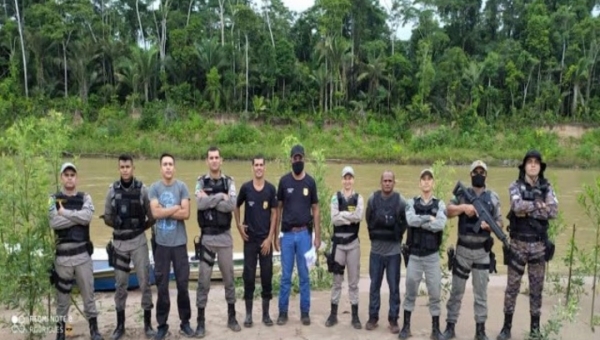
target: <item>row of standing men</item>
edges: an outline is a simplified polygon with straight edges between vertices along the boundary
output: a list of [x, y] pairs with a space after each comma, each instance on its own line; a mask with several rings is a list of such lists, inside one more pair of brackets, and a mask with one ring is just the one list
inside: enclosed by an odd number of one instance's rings
[[[272, 298], [272, 248], [280, 252], [282, 269], [277, 325], [285, 325], [288, 320], [288, 306], [294, 261], [299, 274], [301, 323], [310, 326], [310, 282], [304, 254], [313, 246], [318, 249], [321, 244], [317, 187], [314, 178], [304, 171], [305, 152], [300, 144], [291, 149], [290, 158], [292, 171], [281, 177], [277, 188], [265, 179], [265, 159], [261, 155], [252, 159], [253, 179], [243, 184], [238, 196], [233, 178], [221, 173], [222, 159], [218, 148], [210, 147], [207, 152], [208, 173], [198, 178], [195, 192], [201, 236], [194, 242], [199, 263], [199, 273], [196, 304], [198, 310], [196, 331], [190, 327], [191, 309], [188, 289], [189, 267], [185, 222], [190, 216], [190, 197], [186, 184], [175, 178], [175, 158], [167, 153], [160, 157], [161, 178], [148, 189], [134, 177], [133, 159], [125, 154], [118, 158], [120, 179], [111, 184], [105, 201], [104, 223], [113, 228], [113, 240], [108, 244], [109, 262], [115, 269], [116, 286], [115, 301], [117, 325], [110, 339], [119, 339], [125, 335], [125, 310], [130, 263], [134, 265], [140, 284], [144, 314], [144, 333], [148, 338], [163, 339], [167, 336], [170, 305], [168, 285], [171, 264], [176, 278], [180, 333], [187, 337], [205, 337], [205, 312], [213, 265], [217, 263], [222, 274], [228, 308], [227, 327], [236, 332], [242, 330], [236, 319], [233, 271], [233, 243], [230, 227], [233, 218], [244, 243], [244, 297], [246, 310], [245, 327], [251, 327], [256, 268], [259, 261], [262, 290], [262, 322], [269, 327], [274, 324], [269, 315], [269, 305]], [[371, 243], [369, 262], [370, 285], [367, 330], [376, 329], [379, 320], [380, 290], [385, 273], [390, 290], [388, 318], [389, 330], [403, 340], [411, 336], [410, 323], [420, 282], [425, 275], [432, 321], [431, 339], [453, 339], [467, 279], [472, 271], [475, 302], [476, 340], [486, 339], [485, 324], [487, 317], [487, 286], [489, 272], [494, 269], [490, 226], [479, 218], [477, 209], [462, 197], [454, 197], [447, 206], [433, 195], [434, 175], [430, 168], [420, 172], [419, 185], [422, 194], [408, 200], [394, 190], [395, 174], [386, 170], [381, 176], [381, 188], [369, 197], [366, 206], [366, 221]], [[510, 253], [517, 255], [504, 257], [509, 270], [504, 307], [505, 321], [497, 340], [510, 339], [513, 314], [521, 278], [527, 265], [530, 289], [531, 337], [538, 336], [543, 284], [548, 250], [553, 246], [547, 239], [548, 220], [556, 217], [558, 201], [550, 184], [543, 176], [546, 166], [539, 151], [528, 151], [519, 167], [519, 178], [510, 185]], [[90, 195], [77, 190], [77, 169], [73, 163], [65, 163], [61, 168], [62, 191], [51, 195], [50, 222], [57, 239], [57, 250], [51, 278], [57, 289], [57, 315], [64, 319], [68, 314], [72, 284], [76, 282], [80, 289], [92, 340], [103, 339], [98, 330], [96, 306], [93, 297], [93, 275], [89, 229], [94, 209]], [[355, 172], [350, 166], [342, 170], [342, 189], [331, 197], [331, 214], [333, 227], [332, 250], [327, 256], [329, 270], [334, 276], [331, 298], [331, 312], [325, 323], [328, 328], [336, 324], [344, 272], [347, 266], [353, 328], [362, 328], [358, 313], [358, 284], [360, 276], [360, 247], [358, 235], [364, 207], [364, 198], [353, 190]], [[443, 334], [440, 329], [441, 268], [439, 250], [447, 217], [459, 218], [459, 233], [456, 251], [449, 260], [452, 265], [452, 287], [447, 306], [447, 325]], [[501, 227], [503, 223], [498, 195], [486, 187], [487, 165], [476, 160], [470, 167], [472, 186], [468, 189]], [[151, 325], [152, 296], [149, 284], [149, 253], [145, 230], [153, 226], [152, 244], [157, 288], [156, 317], [158, 325], [156, 332]], [[399, 328], [400, 296], [400, 270], [402, 253], [407, 267], [403, 328]], [[57, 340], [65, 339], [65, 323], [60, 321], [57, 326]], [[245, 209], [243, 222], [239, 214], [242, 204]], [[405, 232], [407, 236], [405, 245], [401, 245]]]

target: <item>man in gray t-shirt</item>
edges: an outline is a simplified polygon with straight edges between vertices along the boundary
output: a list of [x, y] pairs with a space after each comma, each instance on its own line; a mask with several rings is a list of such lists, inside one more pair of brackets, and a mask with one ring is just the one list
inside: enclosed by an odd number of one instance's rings
[[190, 213], [190, 199], [187, 187], [183, 182], [174, 178], [175, 168], [175, 161], [173, 156], [169, 154], [163, 154], [160, 159], [162, 179], [152, 184], [149, 193], [150, 205], [153, 216], [156, 220], [156, 250], [154, 254], [156, 284], [158, 288], [158, 295], [156, 307], [158, 329], [155, 339], [164, 339], [168, 332], [169, 327], [167, 323], [170, 307], [169, 286], [168, 288], [170, 267], [172, 262], [176, 280], [178, 309], [180, 320], [180, 333], [192, 338], [194, 331], [190, 328], [191, 309], [188, 286], [190, 266], [187, 251], [187, 237], [185, 229], [185, 220], [189, 219]]

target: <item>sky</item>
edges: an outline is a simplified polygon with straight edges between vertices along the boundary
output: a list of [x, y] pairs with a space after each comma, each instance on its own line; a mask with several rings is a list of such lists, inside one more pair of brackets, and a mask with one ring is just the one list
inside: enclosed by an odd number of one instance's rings
[[[291, 10], [299, 13], [302, 12], [310, 7], [314, 4], [314, 0], [282, 0], [285, 5]], [[412, 23], [408, 23], [405, 27], [399, 27], [397, 33], [397, 37], [402, 40], [407, 40], [410, 38], [412, 30]], [[378, 0], [384, 9], [389, 7], [391, 3], [390, 0]]]

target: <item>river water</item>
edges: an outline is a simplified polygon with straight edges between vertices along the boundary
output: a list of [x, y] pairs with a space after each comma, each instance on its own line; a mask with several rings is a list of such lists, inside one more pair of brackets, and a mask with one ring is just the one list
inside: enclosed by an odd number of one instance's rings
[[[559, 207], [568, 229], [557, 238], [557, 249], [552, 266], [563, 266], [560, 257], [564, 256], [573, 223], [577, 225], [576, 241], [580, 248], [592, 250], [595, 234], [593, 224], [577, 201], [577, 197], [582, 191], [583, 183], [593, 183], [598, 172], [593, 170], [555, 169], [550, 168], [546, 173], [546, 177], [554, 181], [554, 185], [558, 193]], [[106, 226], [99, 217], [104, 212], [104, 203], [109, 184], [119, 178], [117, 159], [80, 159], [76, 161], [79, 177], [78, 190], [91, 193], [95, 208], [95, 213], [91, 228], [92, 241], [96, 247], [105, 247], [112, 234], [112, 229]], [[351, 164], [356, 172], [355, 189], [366, 199], [374, 191], [379, 189], [379, 180], [382, 172], [389, 169], [395, 173], [397, 181], [395, 189], [407, 197], [413, 197], [419, 193], [418, 176], [423, 167], [415, 166], [376, 164]], [[505, 217], [509, 207], [508, 186], [516, 177], [519, 171], [515, 168], [489, 167], [487, 185], [492, 190], [496, 191], [501, 199], [502, 213]], [[207, 172], [207, 164], [203, 161], [178, 161], [176, 163], [176, 177], [186, 183], [192, 196], [198, 176]], [[228, 175], [233, 176], [238, 190], [242, 183], [252, 179], [251, 165], [249, 161], [224, 161], [222, 169]], [[135, 160], [135, 176], [149, 186], [160, 178], [160, 169], [158, 160]], [[341, 170], [345, 164], [328, 163], [326, 182], [332, 192], [341, 188]], [[449, 167], [454, 174], [444, 180], [449, 193], [458, 179], [467, 185], [470, 183], [467, 166]], [[193, 238], [200, 234], [196, 219], [196, 207], [195, 200], [191, 201], [191, 215], [186, 224], [188, 239], [188, 250], [193, 251]], [[361, 272], [368, 273], [368, 257], [370, 244], [364, 221], [361, 225]], [[276, 185], [280, 176], [287, 170], [274, 163], [267, 163], [266, 179]], [[452, 228], [447, 245], [456, 243], [456, 219], [450, 219], [447, 227]], [[234, 225], [233, 227], [234, 243], [234, 252], [242, 252], [243, 243]], [[506, 267], [501, 264], [502, 253], [500, 245], [497, 241], [493, 247], [499, 261], [498, 272], [505, 272]], [[311, 168], [307, 165], [309, 172]]]

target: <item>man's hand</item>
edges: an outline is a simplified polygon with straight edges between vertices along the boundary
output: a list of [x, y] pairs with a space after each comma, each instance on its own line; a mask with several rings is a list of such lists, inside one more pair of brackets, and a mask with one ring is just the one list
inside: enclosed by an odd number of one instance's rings
[[274, 247], [275, 251], [279, 252], [280, 250], [280, 238], [278, 237], [277, 236], [274, 240]]
[[272, 241], [270, 237], [268, 237], [262, 242], [261, 247], [261, 254], [264, 256], [268, 255], [270, 253], [271, 249]]
[[473, 205], [469, 204], [465, 204], [464, 207], [464, 213], [469, 217], [477, 216], [477, 211]]
[[208, 197], [208, 196], [204, 190], [199, 190], [196, 195], [197, 199], [198, 198]]
[[229, 195], [224, 193], [223, 194], [223, 200], [228, 201], [229, 199]]
[[247, 242], [249, 239], [249, 238], [246, 232], [247, 226], [248, 225], [242, 225], [237, 227], [243, 240]]
[[536, 200], [535, 203], [536, 208], [539, 210], [546, 209], [547, 207], [545, 203], [546, 202], [544, 202], [540, 200]]
[[430, 222], [434, 222], [436, 219], [434, 216], [430, 216]]
[[320, 236], [317, 236], [316, 234], [314, 241], [314, 245], [316, 250], [318, 251], [319, 247], [320, 249], [321, 241]]
[[63, 216], [63, 214], [66, 209], [63, 207], [62, 202], [61, 200], [57, 200], [57, 201], [59, 205], [59, 209], [57, 211], [58, 215]]
[[481, 228], [484, 230], [491, 231], [491, 229], [489, 225], [486, 221], [482, 221], [481, 224]]

